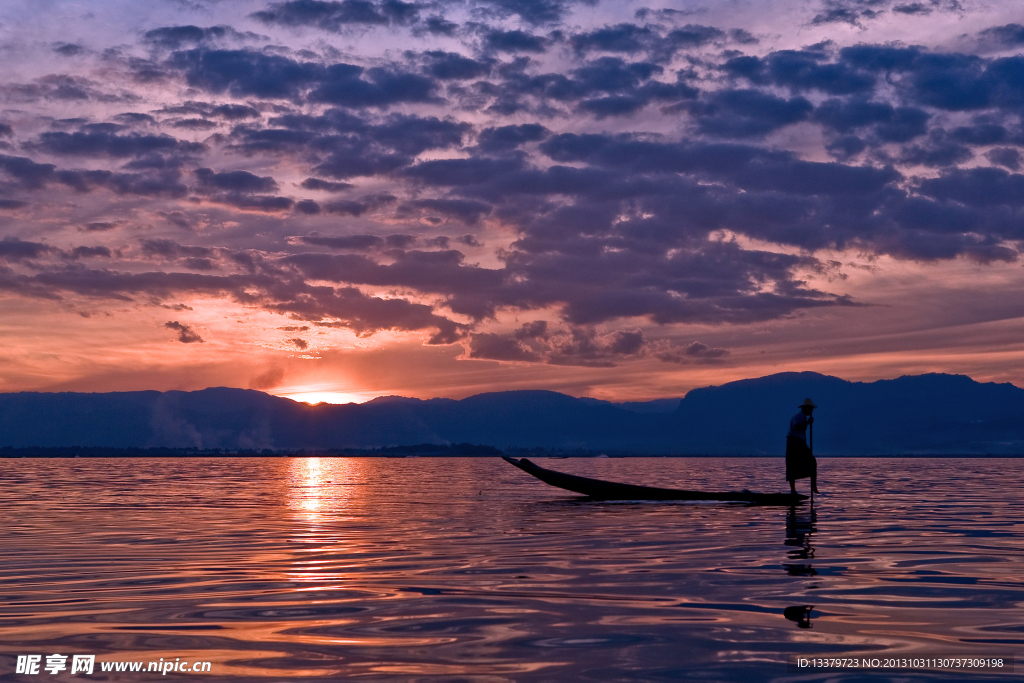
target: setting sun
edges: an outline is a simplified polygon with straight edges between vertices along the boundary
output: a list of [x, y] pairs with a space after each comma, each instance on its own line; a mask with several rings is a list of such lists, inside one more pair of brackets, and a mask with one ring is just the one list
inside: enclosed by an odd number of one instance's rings
[[308, 389], [286, 389], [280, 392], [272, 392], [276, 395], [296, 401], [312, 404], [324, 403], [335, 404], [362, 403], [376, 398], [376, 394], [354, 393], [328, 390]]

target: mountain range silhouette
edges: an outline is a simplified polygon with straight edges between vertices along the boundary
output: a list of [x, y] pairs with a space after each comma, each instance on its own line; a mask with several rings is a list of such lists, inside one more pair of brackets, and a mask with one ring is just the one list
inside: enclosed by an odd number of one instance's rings
[[1011, 384], [981, 383], [962, 375], [929, 374], [858, 383], [812, 372], [784, 373], [691, 390], [682, 399], [621, 403], [574, 397], [550, 391], [513, 391], [478, 394], [461, 400], [382, 397], [363, 404], [309, 405], [251, 390], [214, 388], [191, 392], [35, 393], [0, 393], [0, 447], [65, 447], [317, 450], [352, 448], [368, 449], [417, 444], [484, 444], [500, 448], [576, 450], [645, 454], [782, 455], [789, 419], [806, 396], [815, 400], [814, 450], [817, 455], [981, 454], [1012, 455], [1024, 453], [1024, 390]]

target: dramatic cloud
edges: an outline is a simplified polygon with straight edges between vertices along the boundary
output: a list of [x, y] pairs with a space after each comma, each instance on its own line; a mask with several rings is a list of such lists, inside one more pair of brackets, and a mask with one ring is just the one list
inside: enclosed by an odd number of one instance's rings
[[619, 362], [647, 357], [652, 357], [664, 362], [683, 364], [720, 364], [729, 353], [728, 349], [712, 348], [698, 340], [682, 347], [666, 340], [649, 341], [641, 330], [618, 330], [600, 335], [596, 330], [574, 327], [567, 329], [550, 329], [547, 321], [540, 320], [525, 324], [511, 333], [476, 333], [470, 335], [466, 349], [466, 358], [493, 360], [508, 362], [595, 367], [615, 367]]
[[980, 35], [1006, 45], [1011, 46], [1015, 46], [1024, 44], [1024, 26], [1017, 24], [1009, 24], [1002, 26], [994, 27], [981, 31]]
[[[1008, 9], [979, 10], [948, 1], [826, 0], [748, 16], [719, 8], [640, 9], [565, 0], [475, 0], [443, 6], [398, 0], [256, 0], [227, 9], [172, 2], [158, 23], [127, 24], [81, 39], [56, 26], [31, 45], [11, 42], [0, 92], [0, 284], [6, 296], [52, 301], [83, 315], [111, 306], [193, 306], [196, 324], [213, 340], [202, 306], [223, 306], [218, 319], [252, 314], [307, 328], [301, 336], [268, 335], [259, 348], [295, 351], [327, 349], [341, 337], [453, 346], [460, 358], [572, 367], [730, 365], [742, 354], [722, 330], [785, 324], [828, 311], [839, 318], [873, 304], [869, 275], [877, 262], [951, 269], [966, 261], [984, 274], [1017, 261], [1024, 246], [1024, 123], [1024, 29]], [[267, 362], [254, 382], [265, 388], [283, 380], [277, 365]], [[167, 322], [182, 343], [202, 341], [193, 326]], [[972, 19], [955, 33], [939, 26], [952, 13]]]
[[271, 5], [269, 9], [252, 13], [253, 17], [268, 24], [277, 24], [285, 26], [310, 26], [329, 31], [338, 31], [347, 25], [387, 25], [392, 23], [401, 25], [413, 23], [418, 19], [418, 6], [414, 3], [406, 3], [399, 0], [385, 0], [379, 4], [362, 0], [344, 0], [337, 2], [314, 0], [291, 0], [293, 1]]
[[185, 344], [194, 343], [204, 343], [204, 340], [195, 331], [191, 326], [174, 321], [166, 322], [163, 327], [178, 331], [178, 341]]
[[10, 260], [34, 259], [53, 250], [45, 244], [26, 241], [12, 237], [7, 237], [0, 241], [0, 259]]
[[182, 25], [156, 28], [147, 31], [143, 34], [142, 41], [150, 46], [166, 49], [179, 49], [185, 46], [196, 45], [232, 39], [240, 40], [249, 39], [266, 39], [266, 37], [249, 32], [239, 32], [229, 26], [222, 25], [204, 28], [193, 25]]

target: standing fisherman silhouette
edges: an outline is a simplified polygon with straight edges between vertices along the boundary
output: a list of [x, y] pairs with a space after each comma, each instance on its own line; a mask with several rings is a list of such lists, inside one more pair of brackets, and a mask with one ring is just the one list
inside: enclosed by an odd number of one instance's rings
[[813, 410], [817, 407], [809, 397], [800, 406], [800, 412], [791, 419], [786, 444], [786, 478], [790, 485], [792, 493], [796, 495], [795, 480], [810, 477], [811, 481], [811, 489], [813, 493], [819, 493], [816, 484], [816, 461], [807, 443], [806, 436], [806, 429], [813, 424]]

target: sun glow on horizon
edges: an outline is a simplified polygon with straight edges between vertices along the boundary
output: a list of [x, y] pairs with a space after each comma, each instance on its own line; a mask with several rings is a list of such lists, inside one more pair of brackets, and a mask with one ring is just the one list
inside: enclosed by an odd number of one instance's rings
[[270, 392], [275, 395], [299, 402], [303, 402], [315, 405], [321, 403], [336, 404], [363, 403], [376, 398], [379, 394], [373, 393], [346, 392], [321, 389], [305, 389], [301, 388]]

